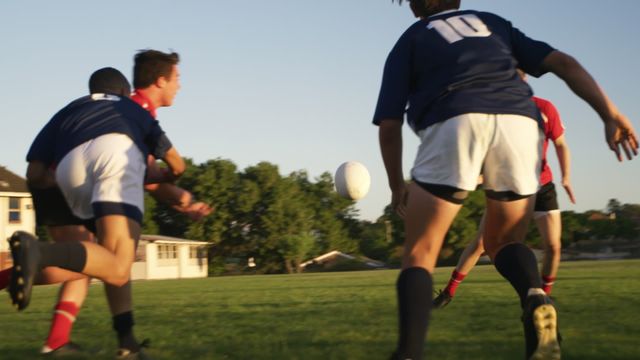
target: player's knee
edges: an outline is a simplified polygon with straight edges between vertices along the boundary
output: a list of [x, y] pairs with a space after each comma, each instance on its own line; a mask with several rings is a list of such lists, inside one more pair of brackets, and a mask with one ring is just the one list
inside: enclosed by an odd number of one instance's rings
[[110, 284], [118, 287], [123, 286], [129, 281], [129, 274], [124, 275], [124, 274], [119, 273], [113, 275], [111, 281], [109, 282]]
[[117, 264], [114, 268], [109, 283], [115, 286], [122, 286], [126, 284], [129, 280], [131, 271], [131, 266], [126, 264]]

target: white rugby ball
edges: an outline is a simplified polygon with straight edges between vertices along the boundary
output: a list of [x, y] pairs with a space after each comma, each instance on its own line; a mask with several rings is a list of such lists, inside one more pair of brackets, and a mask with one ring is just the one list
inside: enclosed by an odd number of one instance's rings
[[334, 178], [335, 186], [336, 190], [341, 197], [353, 200], [358, 200], [367, 195], [370, 187], [370, 176], [366, 167], [361, 163], [354, 161], [349, 161], [340, 165], [336, 171]]

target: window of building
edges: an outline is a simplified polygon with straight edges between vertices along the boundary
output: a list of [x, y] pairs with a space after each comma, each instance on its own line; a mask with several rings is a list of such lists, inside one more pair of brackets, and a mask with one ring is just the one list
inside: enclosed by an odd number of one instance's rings
[[177, 245], [165, 244], [159, 244], [158, 247], [158, 259], [177, 259]]
[[16, 197], [10, 197], [9, 200], [9, 222], [12, 223], [19, 223], [21, 220], [21, 210], [20, 212], [21, 199]]
[[203, 253], [204, 254], [203, 248], [198, 246], [191, 246], [190, 249], [189, 258], [191, 259], [195, 259], [202, 258], [204, 257]]

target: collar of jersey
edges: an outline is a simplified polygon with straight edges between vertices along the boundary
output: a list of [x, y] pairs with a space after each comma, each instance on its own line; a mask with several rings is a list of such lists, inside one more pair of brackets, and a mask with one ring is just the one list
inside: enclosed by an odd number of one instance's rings
[[435, 14], [431, 15], [428, 17], [426, 18], [431, 18], [437, 16], [449, 13], [461, 11], [460, 9], [451, 9], [449, 10], [445, 10]]

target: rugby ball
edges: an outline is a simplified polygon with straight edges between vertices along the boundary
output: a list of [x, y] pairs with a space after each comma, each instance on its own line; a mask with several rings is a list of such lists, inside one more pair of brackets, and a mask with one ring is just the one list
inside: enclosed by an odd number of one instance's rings
[[370, 176], [366, 167], [361, 163], [354, 161], [349, 161], [340, 165], [336, 171], [334, 178], [335, 187], [338, 194], [343, 197], [352, 200], [358, 200], [367, 195], [370, 187]]

